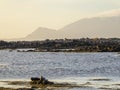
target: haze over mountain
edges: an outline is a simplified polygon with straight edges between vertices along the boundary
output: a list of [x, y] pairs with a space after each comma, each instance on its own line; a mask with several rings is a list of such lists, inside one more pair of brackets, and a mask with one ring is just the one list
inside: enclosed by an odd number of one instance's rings
[[95, 17], [82, 19], [78, 21], [68, 25], [62, 28], [63, 29], [55, 30], [46, 28], [42, 28], [40, 27], [32, 33], [23, 39], [26, 40], [37, 40], [52, 39], [69, 38], [71, 38], [69, 39], [86, 37], [93, 38], [112, 38], [116, 37], [120, 38], [120, 32], [119, 34], [120, 26], [120, 16], [114, 16], [110, 17]]

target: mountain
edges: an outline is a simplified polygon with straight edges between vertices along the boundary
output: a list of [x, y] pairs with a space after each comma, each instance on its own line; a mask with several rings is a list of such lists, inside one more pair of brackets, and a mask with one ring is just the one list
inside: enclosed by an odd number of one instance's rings
[[67, 38], [72, 39], [85, 37], [84, 38], [88, 37], [91, 38], [113, 38], [115, 37], [120, 38], [120, 32], [119, 34], [120, 26], [120, 16], [113, 16], [111, 17], [95, 17], [82, 19], [78, 21], [68, 25], [62, 28], [63, 29], [56, 30], [45, 28], [40, 27], [32, 33], [23, 39], [26, 40], [37, 40], [54, 39], [60, 39], [60, 38], [62, 39]]
[[30, 34], [26, 37], [25, 36], [24, 40], [38, 40], [51, 39], [55, 39], [57, 36], [57, 31], [55, 30], [42, 27], [39, 27], [39, 28], [34, 31], [34, 32]]
[[62, 36], [61, 38], [74, 38], [89, 37], [94, 38], [98, 37], [98, 38], [102, 37], [106, 38], [119, 37], [120, 37], [120, 32], [119, 34], [120, 26], [120, 16], [115, 16], [111, 17], [97, 17], [82, 19], [78, 21], [68, 25], [59, 30], [58, 34], [59, 33], [63, 35]]

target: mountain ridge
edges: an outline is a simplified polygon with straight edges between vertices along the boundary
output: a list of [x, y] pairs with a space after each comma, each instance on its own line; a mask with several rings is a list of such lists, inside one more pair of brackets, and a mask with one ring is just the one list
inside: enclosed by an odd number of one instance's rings
[[28, 39], [37, 40], [54, 39], [62, 39], [66, 38], [73, 39], [86, 37], [93, 38], [103, 38], [101, 37], [105, 38], [109, 38], [120, 37], [120, 34], [118, 32], [120, 29], [120, 24], [119, 26], [120, 20], [120, 16], [114, 16], [112, 17], [97, 17], [87, 18], [81, 19], [66, 26], [58, 30], [50, 29], [44, 27], [40, 27], [32, 33], [28, 35], [28, 36], [23, 39], [25, 39], [30, 40]]

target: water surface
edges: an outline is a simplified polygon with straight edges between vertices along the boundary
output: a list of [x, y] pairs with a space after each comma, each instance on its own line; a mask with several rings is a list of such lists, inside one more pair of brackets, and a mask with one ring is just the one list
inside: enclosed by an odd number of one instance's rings
[[18, 51], [9, 52], [9, 50], [1, 50], [0, 53], [0, 78], [1, 80], [19, 79], [29, 79], [29, 78], [34, 76], [39, 77], [42, 75], [51, 80], [58, 82], [67, 82], [79, 84], [86, 84], [86, 86], [90, 86], [91, 87], [81, 88], [75, 88], [69, 90], [98, 90], [101, 88], [120, 88], [118, 84], [120, 84], [120, 77], [119, 79], [120, 73], [120, 55], [116, 53], [76, 53], [52, 52], [16, 52]]

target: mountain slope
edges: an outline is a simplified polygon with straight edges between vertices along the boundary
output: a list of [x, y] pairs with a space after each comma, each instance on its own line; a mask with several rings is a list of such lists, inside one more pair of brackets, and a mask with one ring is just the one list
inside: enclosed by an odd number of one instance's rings
[[64, 37], [69, 38], [74, 38], [89, 37], [107, 37], [105, 38], [110, 37], [120, 37], [120, 32], [119, 34], [120, 26], [120, 16], [115, 16], [113, 17], [101, 17], [89, 18], [83, 19], [71, 24], [66, 26], [58, 31], [60, 32], [58, 33], [62, 33], [64, 34], [63, 37], [64, 39]]

